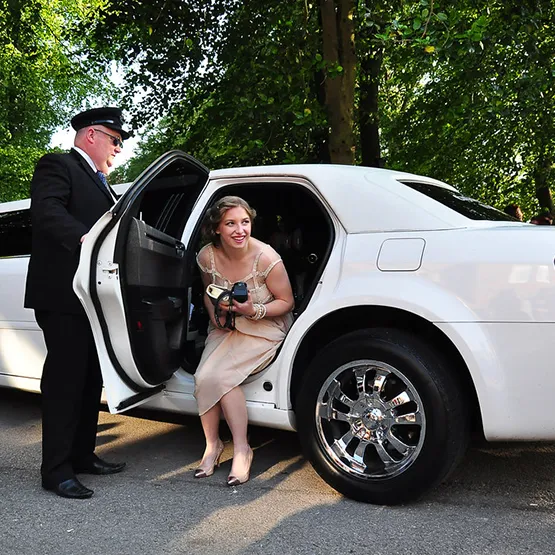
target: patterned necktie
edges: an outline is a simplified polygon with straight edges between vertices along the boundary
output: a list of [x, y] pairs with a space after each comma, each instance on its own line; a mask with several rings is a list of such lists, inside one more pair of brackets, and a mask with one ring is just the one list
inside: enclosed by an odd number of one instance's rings
[[100, 180], [104, 186], [108, 189], [109, 189], [108, 183], [106, 179], [106, 177], [104, 173], [100, 171], [97, 171], [97, 174]]

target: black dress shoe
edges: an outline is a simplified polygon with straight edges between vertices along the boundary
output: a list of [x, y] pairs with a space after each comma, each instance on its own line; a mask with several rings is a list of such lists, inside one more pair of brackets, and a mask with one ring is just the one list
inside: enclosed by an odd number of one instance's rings
[[83, 474], [105, 475], [119, 473], [126, 467], [126, 463], [112, 463], [104, 461], [98, 457], [94, 460], [86, 463], [76, 464], [74, 466], [74, 472], [79, 474], [85, 473]]
[[51, 485], [44, 481], [42, 483], [42, 487], [48, 491], [52, 491], [61, 497], [76, 499], [88, 499], [93, 495], [94, 491], [86, 487], [76, 478], [71, 478], [54, 485]]

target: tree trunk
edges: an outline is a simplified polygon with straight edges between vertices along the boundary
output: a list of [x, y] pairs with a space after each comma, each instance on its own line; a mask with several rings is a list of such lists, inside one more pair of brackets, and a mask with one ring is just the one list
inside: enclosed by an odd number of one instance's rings
[[549, 185], [550, 179], [553, 169], [553, 162], [551, 158], [552, 157], [542, 156], [538, 162], [534, 173], [534, 177], [536, 192], [536, 196], [538, 200], [541, 210], [549, 212], [549, 214], [554, 215], [554, 206], [552, 194]]
[[381, 158], [379, 131], [378, 99], [379, 87], [379, 78], [383, 57], [383, 50], [379, 49], [371, 53], [369, 53], [360, 60], [360, 73], [359, 82], [360, 86], [359, 109], [360, 142], [361, 154], [361, 164], [364, 166], [379, 167], [383, 167], [383, 162]]
[[330, 162], [344, 164], [353, 164], [355, 150], [353, 128], [355, 74], [356, 60], [354, 38], [354, 24], [353, 20], [354, 0], [320, 0], [321, 12], [323, 50], [325, 65], [325, 104], [327, 111], [330, 130], [329, 144]]
[[[317, 132], [312, 136], [316, 146], [317, 163], [331, 163], [329, 143], [330, 138], [329, 127], [321, 126]], [[314, 78], [315, 82], [316, 95], [319, 105], [325, 106], [325, 100], [326, 96], [325, 87], [325, 76], [323, 71], [317, 71]]]

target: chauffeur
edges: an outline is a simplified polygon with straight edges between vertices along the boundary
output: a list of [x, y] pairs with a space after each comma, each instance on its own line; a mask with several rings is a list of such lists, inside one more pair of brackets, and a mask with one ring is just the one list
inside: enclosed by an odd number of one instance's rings
[[78, 481], [77, 474], [113, 474], [123, 470], [125, 463], [109, 463], [94, 454], [102, 381], [96, 349], [88, 320], [71, 285], [79, 260], [80, 245], [90, 228], [114, 203], [115, 196], [106, 182], [105, 175], [130, 134], [122, 129], [121, 109], [111, 107], [87, 110], [72, 118], [71, 123], [76, 132], [74, 147], [69, 153], [44, 155], [37, 163], [31, 185], [32, 248], [26, 284], [25, 307], [34, 309], [37, 321], [43, 332], [47, 350], [41, 382], [42, 402], [42, 487], [62, 497], [84, 499], [93, 496], [93, 491]]

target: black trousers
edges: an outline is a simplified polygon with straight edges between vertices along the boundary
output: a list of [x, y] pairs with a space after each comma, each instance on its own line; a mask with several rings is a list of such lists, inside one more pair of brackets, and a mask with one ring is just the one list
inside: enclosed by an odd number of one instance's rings
[[47, 311], [35, 311], [36, 319], [43, 332], [47, 349], [47, 355], [44, 365], [41, 383], [42, 401], [42, 460], [41, 473], [44, 482], [54, 485], [74, 476], [73, 464], [85, 463], [94, 458], [102, 382], [97, 353], [87, 316]]

